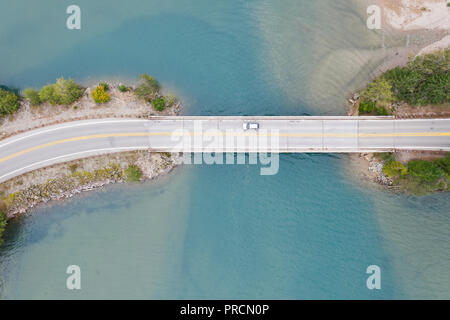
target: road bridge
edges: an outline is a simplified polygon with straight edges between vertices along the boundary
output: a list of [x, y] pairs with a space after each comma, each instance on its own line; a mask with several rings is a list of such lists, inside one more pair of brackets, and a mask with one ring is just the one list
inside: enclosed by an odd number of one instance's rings
[[[419, 150], [450, 151], [450, 119], [395, 119], [391, 117], [301, 117], [293, 116], [235, 117], [197, 116], [184, 117], [152, 117], [148, 119], [105, 119], [70, 122], [38, 129], [0, 140], [0, 182], [36, 169], [59, 163], [96, 155], [135, 150], [149, 150], [157, 152], [248, 152], [297, 153], [348, 153], [381, 152], [404, 150]], [[259, 130], [243, 130], [243, 124], [247, 122], [259, 123]]]

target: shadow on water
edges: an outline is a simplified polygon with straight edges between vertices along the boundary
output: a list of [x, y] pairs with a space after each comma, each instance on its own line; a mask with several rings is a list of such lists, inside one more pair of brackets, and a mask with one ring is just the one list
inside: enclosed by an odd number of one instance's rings
[[20, 91], [20, 88], [16, 87], [8, 86], [4, 85], [0, 85], [0, 89], [10, 92], [15, 93], [17, 95], [19, 95]]
[[[40, 206], [34, 210], [32, 215], [28, 214], [22, 215], [10, 220], [4, 236], [5, 241], [3, 246], [0, 249], [0, 256], [7, 255], [10, 249], [18, 247], [18, 243], [25, 242], [29, 245], [40, 241], [48, 237], [50, 233], [53, 238], [61, 238], [65, 236], [65, 231], [62, 225], [65, 220], [71, 219], [75, 216], [97, 214], [112, 215], [119, 212], [126, 212], [133, 206], [133, 199], [121, 197], [124, 188], [136, 188], [136, 186], [110, 185], [103, 190], [99, 190], [88, 193], [84, 193], [76, 196], [72, 199], [62, 201], [54, 201]], [[106, 192], [113, 193], [113, 197], [106, 199], [102, 196]], [[89, 203], [88, 206], [79, 205], [82, 203]], [[59, 208], [57, 210], [48, 210], [53, 207]], [[159, 190], [162, 194], [165, 190]], [[42, 220], [44, 213], [46, 218]]]

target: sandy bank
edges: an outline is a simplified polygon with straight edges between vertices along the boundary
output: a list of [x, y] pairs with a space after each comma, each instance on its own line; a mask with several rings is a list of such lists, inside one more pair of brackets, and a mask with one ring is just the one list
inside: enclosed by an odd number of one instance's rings
[[447, 35], [439, 41], [436, 42], [422, 49], [417, 55], [418, 56], [427, 54], [440, 50], [448, 48], [450, 45], [450, 35]]
[[384, 12], [385, 20], [390, 26], [398, 30], [406, 31], [426, 29], [427, 30], [446, 30], [450, 31], [450, 7], [447, 7], [447, 0], [379, 0]]

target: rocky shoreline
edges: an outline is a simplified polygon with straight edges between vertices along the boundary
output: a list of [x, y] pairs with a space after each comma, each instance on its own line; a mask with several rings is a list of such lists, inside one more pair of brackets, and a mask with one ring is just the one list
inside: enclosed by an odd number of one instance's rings
[[388, 177], [384, 174], [383, 169], [385, 162], [376, 158], [374, 154], [361, 154], [361, 157], [365, 159], [368, 163], [368, 171], [374, 174], [375, 174], [374, 181], [379, 184], [385, 186], [389, 186], [389, 187], [393, 186], [393, 180]]
[[11, 218], [25, 213], [41, 204], [45, 204], [51, 201], [58, 201], [71, 198], [81, 193], [100, 189], [109, 184], [129, 182], [125, 170], [131, 165], [137, 165], [143, 173], [138, 182], [143, 182], [157, 178], [171, 172], [180, 162], [180, 156], [176, 153], [156, 153], [145, 150], [99, 156], [78, 160], [57, 165], [31, 172], [3, 183], [0, 188], [1, 192], [8, 195], [4, 200], [7, 207], [7, 217]]

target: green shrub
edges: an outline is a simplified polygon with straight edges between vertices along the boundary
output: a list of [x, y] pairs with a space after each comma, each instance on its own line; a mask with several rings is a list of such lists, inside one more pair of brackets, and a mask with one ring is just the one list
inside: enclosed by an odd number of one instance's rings
[[376, 115], [383, 116], [387, 116], [388, 114], [387, 110], [383, 107], [376, 107], [375, 110]]
[[366, 114], [367, 114], [371, 113], [374, 109], [376, 105], [376, 103], [368, 100], [361, 100], [359, 107], [359, 113]]
[[121, 83], [118, 87], [118, 90], [121, 92], [125, 92], [129, 91], [128, 87], [122, 84]]
[[4, 89], [0, 89], [0, 116], [4, 116], [6, 115], [13, 114], [19, 107], [19, 99], [18, 95], [13, 92], [8, 91]]
[[136, 165], [132, 164], [133, 165], [129, 165], [125, 172], [127, 180], [127, 181], [132, 182], [139, 182], [143, 174], [140, 168]]
[[158, 111], [162, 111], [166, 108], [166, 104], [164, 100], [165, 99], [159, 98], [154, 98], [156, 99], [152, 100], [152, 105], [154, 109]]
[[140, 84], [136, 89], [135, 91], [135, 95], [139, 98], [143, 99], [150, 102], [155, 95], [160, 90], [160, 86], [158, 82], [153, 78], [155, 77], [149, 76], [149, 75], [145, 73], [139, 76]]
[[105, 90], [103, 86], [97, 86], [92, 94], [93, 100], [94, 98], [95, 103], [99, 104], [108, 102], [111, 98], [109, 94], [105, 92]]
[[36, 90], [29, 88], [24, 90], [24, 96], [30, 101], [31, 105], [36, 106], [40, 104], [41, 102], [41, 100], [39, 94]]
[[98, 86], [102, 86], [104, 87], [104, 91], [108, 92], [110, 88], [109, 89], [109, 85], [105, 82], [100, 82]]
[[435, 181], [444, 175], [444, 171], [441, 168], [436, 162], [421, 160], [413, 160], [408, 163], [408, 169], [412, 176], [416, 177], [421, 181], [427, 182], [431, 182]]
[[384, 164], [383, 170], [384, 174], [388, 176], [393, 178], [401, 176], [405, 176], [408, 172], [408, 170], [404, 165], [397, 161], [392, 161], [385, 165]]
[[78, 167], [78, 164], [73, 164], [69, 166], [69, 168], [72, 174], [73, 174], [77, 171]]
[[403, 165], [395, 160], [395, 156], [391, 153], [382, 153], [377, 155], [377, 157], [385, 161], [383, 172], [389, 177], [394, 178], [394, 182], [403, 190], [408, 193], [419, 195], [423, 195], [437, 191], [450, 191], [450, 153], [447, 153], [446, 157], [430, 161], [422, 160], [413, 160], [409, 162], [407, 168]]
[[388, 152], [384, 153], [380, 153], [376, 154], [378, 158], [382, 160], [387, 164], [391, 162], [396, 160], [394, 153], [391, 153]]

